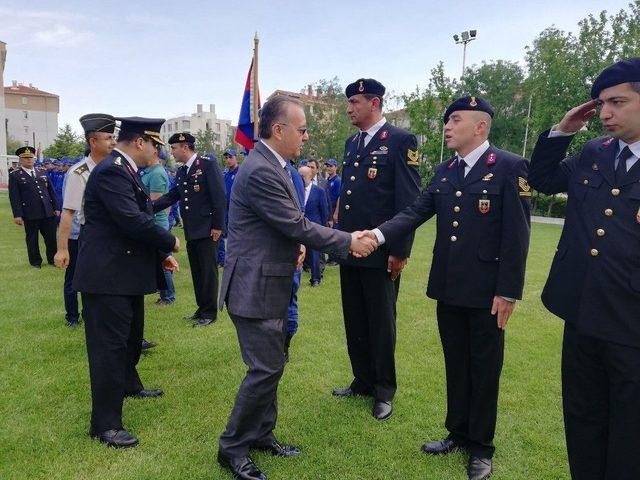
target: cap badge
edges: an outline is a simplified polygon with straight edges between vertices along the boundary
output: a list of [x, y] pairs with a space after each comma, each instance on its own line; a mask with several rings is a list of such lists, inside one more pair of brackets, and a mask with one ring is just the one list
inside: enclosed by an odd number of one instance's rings
[[364, 92], [364, 87], [362, 79], [361, 81], [359, 81], [358, 91], [360, 92]]
[[470, 106], [472, 107], [476, 107], [478, 105], [475, 97], [473, 96], [472, 95], [470, 102]]
[[185, 140], [185, 136], [181, 133], [179, 136], [179, 141], [183, 141]]

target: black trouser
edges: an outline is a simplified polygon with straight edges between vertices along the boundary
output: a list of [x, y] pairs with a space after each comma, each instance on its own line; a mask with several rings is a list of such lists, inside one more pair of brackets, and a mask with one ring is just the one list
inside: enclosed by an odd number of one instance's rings
[[604, 341], [578, 333], [571, 324], [565, 323], [562, 358], [562, 375], [563, 407], [567, 447], [571, 474], [574, 480], [640, 480], [640, 464], [636, 457], [640, 451], [640, 349]]
[[397, 388], [394, 356], [396, 339], [396, 302], [400, 278], [392, 282], [386, 269], [347, 266], [341, 265], [340, 270], [342, 304], [348, 350], [354, 377], [351, 387], [355, 392], [371, 394], [379, 401], [392, 401]]
[[217, 255], [217, 242], [215, 242], [209, 237], [205, 238], [187, 241], [187, 249], [196, 301], [198, 308], [195, 315], [204, 319], [216, 319], [217, 313], [218, 271], [217, 263], [216, 259]]
[[68, 239], [69, 263], [65, 271], [63, 292], [64, 296], [65, 309], [66, 313], [65, 318], [68, 321], [78, 321], [79, 317], [77, 291], [72, 288], [73, 277], [77, 260], [78, 248], [78, 239]]
[[54, 258], [57, 248], [56, 237], [57, 221], [55, 216], [34, 220], [24, 220], [25, 236], [29, 262], [33, 266], [42, 265], [42, 259], [39, 248], [38, 233], [43, 236], [46, 248], [46, 255], [48, 263], [54, 264]]
[[137, 393], [144, 388], [135, 367], [140, 358], [144, 324], [144, 296], [106, 295], [82, 293], [82, 297], [92, 397], [92, 405], [91, 428], [93, 432], [98, 433], [108, 430], [122, 428], [122, 407], [125, 394]]
[[271, 444], [275, 439], [273, 432], [277, 418], [277, 388], [284, 369], [284, 346], [287, 324], [286, 319], [251, 319], [230, 314], [230, 316], [236, 328], [242, 356], [248, 370], [239, 388], [232, 411], [229, 417], [226, 429], [220, 438], [219, 445], [222, 454], [233, 457], [245, 456], [251, 446]]
[[447, 385], [447, 414], [445, 425], [450, 433], [450, 437], [467, 448], [470, 454], [479, 457], [492, 457], [495, 449], [493, 442], [495, 432], [500, 373], [503, 365], [504, 347], [504, 331], [498, 328], [496, 316], [491, 314], [490, 309], [459, 307], [437, 302], [437, 316], [439, 331], [444, 353]]

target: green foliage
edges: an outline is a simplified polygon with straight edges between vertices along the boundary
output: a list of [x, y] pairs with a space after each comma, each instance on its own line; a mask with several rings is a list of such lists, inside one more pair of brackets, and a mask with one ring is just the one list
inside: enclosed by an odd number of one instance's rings
[[196, 142], [195, 147], [197, 152], [198, 152], [202, 155], [212, 152], [216, 155], [217, 162], [219, 166], [223, 166], [224, 164], [222, 157], [223, 151], [215, 146], [216, 137], [215, 133], [208, 125], [205, 130], [200, 130], [195, 134]]
[[355, 128], [351, 124], [346, 112], [347, 105], [344, 94], [344, 90], [336, 76], [330, 80], [322, 79], [311, 87], [319, 100], [311, 105], [305, 105], [305, 110], [307, 121], [307, 127], [310, 133], [309, 139], [302, 151], [302, 156], [324, 160], [335, 158], [339, 163], [343, 161], [345, 140], [355, 133]]
[[45, 149], [43, 152], [44, 157], [49, 158], [76, 157], [83, 155], [86, 147], [85, 139], [74, 132], [69, 124], [67, 124], [62, 128], [60, 129], [51, 146]]
[[13, 137], [12, 136], [8, 136], [7, 138], [7, 142], [6, 147], [8, 156], [9, 155], [14, 155], [15, 151], [22, 146], [23, 146], [22, 143]]

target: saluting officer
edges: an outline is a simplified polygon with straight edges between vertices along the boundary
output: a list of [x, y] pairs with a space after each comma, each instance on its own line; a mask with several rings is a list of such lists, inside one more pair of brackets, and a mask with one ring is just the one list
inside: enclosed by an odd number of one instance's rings
[[65, 176], [63, 184], [63, 207], [58, 232], [58, 249], [54, 259], [57, 267], [66, 269], [63, 289], [67, 326], [73, 328], [79, 324], [79, 317], [77, 293], [72, 287], [78, 250], [78, 240], [80, 233], [80, 226], [84, 224], [83, 206], [85, 189], [90, 173], [97, 164], [111, 153], [116, 144], [114, 133], [116, 122], [113, 116], [101, 113], [92, 113], [81, 117], [80, 122], [85, 132], [85, 137], [89, 150], [84, 159], [74, 165]]
[[189, 133], [183, 132], [172, 135], [169, 140], [172, 154], [176, 161], [185, 163], [178, 170], [176, 177], [176, 186], [153, 203], [155, 212], [169, 207], [180, 200], [180, 211], [187, 243], [187, 249], [197, 306], [196, 312], [188, 318], [195, 320], [193, 327], [202, 327], [213, 323], [217, 317], [218, 272], [216, 258], [218, 241], [224, 228], [226, 195], [222, 175], [216, 162], [200, 156], [195, 152], [195, 137]]
[[[360, 79], [346, 87], [347, 110], [351, 123], [361, 130], [346, 141], [342, 178], [342, 189], [339, 201], [339, 229], [348, 232], [373, 228], [411, 204], [419, 193], [420, 186], [416, 137], [410, 133], [387, 123], [382, 113], [385, 86], [373, 79]], [[392, 415], [392, 400], [397, 387], [394, 356], [396, 337], [396, 304], [400, 273], [410, 253], [414, 236], [406, 236], [379, 249], [368, 257], [359, 259], [352, 256], [341, 262], [340, 270], [342, 301], [347, 343], [354, 378], [349, 387], [334, 389], [334, 396], [370, 395], [374, 398], [373, 416], [380, 421]]]
[[[543, 303], [551, 312], [565, 320], [562, 356], [562, 383], [564, 419], [570, 471], [573, 479], [605, 479], [628, 480], [640, 478], [640, 464], [637, 459], [640, 445], [640, 255], [640, 126], [640, 57], [614, 63], [596, 78], [591, 91], [592, 100], [569, 111], [558, 125], [540, 135], [533, 153], [529, 177], [532, 187], [547, 194], [569, 192], [565, 223], [542, 297]], [[597, 138], [586, 143], [579, 153], [565, 160], [565, 156], [574, 134], [586, 125], [599, 106], [600, 120], [610, 136]]]
[[504, 331], [517, 299], [522, 295], [530, 229], [530, 202], [531, 190], [527, 183], [527, 162], [524, 158], [490, 145], [488, 138], [494, 112], [489, 103], [479, 97], [463, 97], [452, 103], [445, 112], [445, 136], [448, 148], [456, 150], [457, 156], [436, 167], [433, 179], [413, 205], [375, 230], [379, 243], [396, 241], [405, 237], [433, 216], [437, 214], [437, 233], [427, 292], [428, 296], [437, 300], [437, 319], [445, 360], [447, 387], [447, 416], [445, 425], [450, 434], [443, 440], [422, 445], [422, 452], [433, 455], [446, 454], [458, 449], [469, 451], [468, 477], [472, 480], [487, 479], [491, 474], [500, 372], [503, 364]]
[[38, 231], [43, 236], [46, 248], [46, 255], [48, 263], [53, 265], [56, 251], [56, 233], [57, 223], [56, 218], [60, 213], [55, 190], [46, 172], [41, 172], [34, 169], [35, 155], [35, 148], [28, 146], [17, 148], [15, 154], [19, 157], [20, 167], [9, 174], [9, 196], [15, 224], [24, 226], [26, 237], [25, 237], [29, 262], [33, 267], [41, 268], [42, 261], [38, 241]]
[[137, 445], [139, 440], [124, 428], [122, 422], [123, 397], [151, 398], [163, 395], [161, 389], [145, 389], [136, 369], [140, 357], [144, 323], [144, 295], [153, 293], [164, 287], [164, 277], [159, 266], [175, 271], [178, 262], [168, 253], [179, 249], [179, 240], [165, 229], [155, 223], [151, 200], [138, 176], [138, 169], [149, 166], [154, 156], [157, 144], [162, 144], [159, 131], [164, 120], [135, 117], [117, 118], [121, 123], [117, 147], [93, 169], [86, 185], [84, 203], [85, 223], [81, 230], [76, 270], [72, 287], [82, 293], [83, 309], [92, 395], [91, 436], [110, 446], [123, 448]]

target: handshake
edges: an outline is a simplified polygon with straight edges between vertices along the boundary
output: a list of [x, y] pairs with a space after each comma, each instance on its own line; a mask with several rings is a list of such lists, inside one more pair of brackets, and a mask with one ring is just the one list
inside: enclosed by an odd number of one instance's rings
[[367, 256], [375, 251], [378, 247], [378, 242], [377, 238], [373, 232], [369, 230], [357, 231], [351, 233], [351, 239], [350, 252], [354, 257], [359, 258], [367, 257]]

